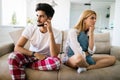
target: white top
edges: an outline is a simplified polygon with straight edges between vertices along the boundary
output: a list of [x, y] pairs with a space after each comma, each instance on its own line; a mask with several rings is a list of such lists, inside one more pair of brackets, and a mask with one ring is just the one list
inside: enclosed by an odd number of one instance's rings
[[[77, 39], [78, 33], [77, 29], [71, 29], [68, 34], [67, 40], [66, 49], [67, 50], [69, 46], [70, 46], [73, 51], [75, 54], [78, 53], [82, 53], [82, 54], [85, 58], [85, 54], [82, 49], [82, 48], [79, 43]], [[93, 51], [92, 49], [91, 51], [89, 47], [88, 46], [88, 51], [91, 55], [92, 54], [94, 53], [96, 49], [94, 45]], [[66, 52], [67, 54], [67, 51]]]
[[[35, 26], [30, 26], [26, 27], [22, 34], [22, 36], [23, 36], [29, 40], [30, 40], [30, 46], [29, 50], [32, 51], [39, 52], [37, 53], [45, 54], [49, 56], [50, 56], [50, 52], [49, 47], [50, 42], [48, 41], [50, 41], [49, 37], [49, 33], [48, 32], [46, 33], [41, 33], [39, 29], [39, 27]], [[61, 44], [62, 40], [62, 35], [61, 31], [59, 31], [56, 29], [52, 28], [53, 30], [53, 32], [56, 44]]]

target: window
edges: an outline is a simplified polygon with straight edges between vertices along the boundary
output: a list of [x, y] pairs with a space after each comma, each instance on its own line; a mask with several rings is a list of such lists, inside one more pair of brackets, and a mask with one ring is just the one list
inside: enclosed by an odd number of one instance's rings
[[19, 26], [17, 25], [22, 26], [26, 25], [26, 0], [2, 0], [2, 19], [1, 24], [4, 25], [16, 25]]

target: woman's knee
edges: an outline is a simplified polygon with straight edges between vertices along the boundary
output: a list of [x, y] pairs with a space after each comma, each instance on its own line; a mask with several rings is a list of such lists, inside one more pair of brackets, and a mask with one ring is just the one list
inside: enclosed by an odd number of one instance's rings
[[114, 56], [110, 56], [110, 60], [112, 64], [113, 62], [113, 65], [116, 61], [116, 57]]
[[76, 67], [80, 64], [83, 59], [84, 58], [80, 55], [74, 55], [74, 61], [73, 59], [74, 63], [74, 67], [75, 65]]

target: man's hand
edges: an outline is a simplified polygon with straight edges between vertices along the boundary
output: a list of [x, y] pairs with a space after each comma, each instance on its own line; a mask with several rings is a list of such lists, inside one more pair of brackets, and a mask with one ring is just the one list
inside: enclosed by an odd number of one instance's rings
[[50, 21], [49, 19], [43, 24], [45, 24], [44, 27], [47, 27], [48, 32], [51, 33], [52, 31], [51, 19]]
[[42, 54], [36, 53], [34, 55], [37, 59], [42, 60], [46, 58], [46, 56]]

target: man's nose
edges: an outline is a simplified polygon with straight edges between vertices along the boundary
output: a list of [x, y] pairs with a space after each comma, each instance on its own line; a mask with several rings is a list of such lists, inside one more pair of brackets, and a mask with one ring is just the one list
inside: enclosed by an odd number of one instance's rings
[[38, 18], [37, 21], [38, 22], [40, 22]]
[[40, 22], [41, 20], [41, 18], [39, 16], [37, 19], [37, 22]]

